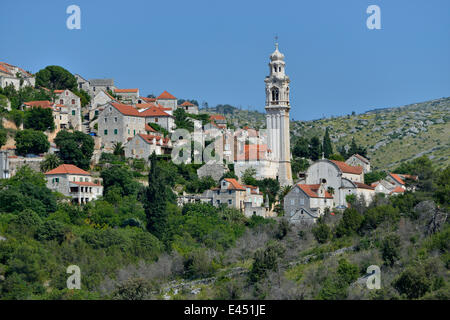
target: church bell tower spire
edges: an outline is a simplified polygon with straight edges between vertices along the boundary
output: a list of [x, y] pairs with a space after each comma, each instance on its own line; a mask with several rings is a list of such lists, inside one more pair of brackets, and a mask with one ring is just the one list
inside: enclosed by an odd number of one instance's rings
[[269, 70], [270, 68], [269, 76], [265, 77], [266, 100], [266, 125], [268, 133], [268, 145], [272, 152], [274, 161], [278, 162], [278, 179], [281, 186], [292, 185], [292, 176], [290, 160], [290, 148], [289, 115], [290, 107], [289, 88], [290, 80], [285, 71], [285, 65], [284, 56], [279, 50], [278, 41], [275, 44], [275, 51], [270, 55]]

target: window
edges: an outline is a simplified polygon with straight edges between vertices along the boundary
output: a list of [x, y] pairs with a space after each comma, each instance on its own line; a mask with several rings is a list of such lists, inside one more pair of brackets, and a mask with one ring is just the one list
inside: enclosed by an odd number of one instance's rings
[[291, 199], [291, 205], [294, 205], [295, 203], [295, 199]]
[[136, 135], [136, 130], [133, 130], [133, 134]]
[[75, 116], [76, 112], [75, 110], [72, 110], [72, 115]]
[[118, 129], [114, 129], [114, 134], [117, 135], [118, 133]]
[[93, 91], [96, 91], [96, 87], [93, 87]]
[[281, 72], [281, 65], [279, 68], [279, 72]]
[[118, 120], [116, 116], [114, 119], [114, 122], [117, 122]]
[[304, 198], [301, 198], [300, 201], [300, 205], [304, 205]]
[[104, 118], [104, 122], [107, 123], [107, 118]]
[[68, 91], [65, 92], [66, 96], [68, 96]]
[[75, 104], [75, 99], [72, 99], [72, 104]]
[[64, 104], [64, 103], [63, 99], [60, 99], [60, 104]]
[[100, 113], [99, 112], [98, 110], [95, 110], [95, 114], [96, 116]]
[[79, 89], [82, 89], [82, 84], [80, 83], [79, 85]]
[[219, 204], [220, 204], [220, 200], [216, 200], [216, 203]]
[[229, 199], [228, 202], [229, 205], [233, 204], [232, 203], [232, 199]]
[[229, 190], [229, 194], [232, 194], [232, 190]]
[[157, 123], [158, 122], [158, 118], [155, 118], [155, 122]]
[[279, 99], [279, 92], [278, 88], [274, 88], [272, 91], [272, 101], [278, 101]]
[[107, 135], [108, 134], [108, 130], [105, 129], [104, 131], [104, 135]]

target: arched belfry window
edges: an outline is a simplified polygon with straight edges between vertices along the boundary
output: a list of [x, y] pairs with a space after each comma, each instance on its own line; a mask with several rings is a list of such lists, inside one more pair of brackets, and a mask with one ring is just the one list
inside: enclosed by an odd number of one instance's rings
[[278, 101], [279, 99], [279, 89], [277, 88], [273, 88], [272, 91], [272, 101]]
[[273, 67], [274, 72], [277, 72], [277, 68], [275, 64]]

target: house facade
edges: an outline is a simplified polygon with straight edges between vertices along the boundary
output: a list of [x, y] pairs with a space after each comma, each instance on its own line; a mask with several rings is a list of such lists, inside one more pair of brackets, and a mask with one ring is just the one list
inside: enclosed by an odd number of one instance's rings
[[169, 108], [173, 111], [175, 111], [177, 108], [177, 98], [168, 92], [166, 91], [163, 92], [163, 93], [159, 95], [156, 99], [156, 103], [159, 104], [165, 108]]
[[327, 190], [325, 183], [319, 184], [296, 184], [284, 198], [284, 211], [291, 223], [315, 223], [320, 216], [324, 215], [327, 209], [331, 211], [334, 206], [334, 200], [332, 195]]
[[81, 131], [82, 122], [81, 107], [81, 99], [76, 95], [72, 92], [67, 89], [65, 90], [55, 90], [54, 93], [56, 95], [55, 100], [55, 104], [65, 106], [65, 110], [67, 113], [67, 127], [74, 130]]
[[67, 164], [63, 164], [54, 169], [47, 172], [45, 174], [47, 181], [47, 187], [52, 190], [61, 193], [66, 196], [72, 198], [72, 202], [82, 204], [99, 198], [103, 193], [103, 187], [99, 182], [94, 180], [90, 173], [73, 165]]
[[199, 112], [199, 107], [193, 104], [188, 101], [185, 101], [185, 102], [178, 106], [178, 108], [182, 108], [186, 113], [195, 114], [197, 115]]
[[129, 158], [142, 159], [149, 161], [149, 157], [154, 151], [156, 155], [170, 154], [171, 146], [171, 142], [169, 138], [165, 138], [159, 135], [151, 134], [138, 134], [132, 138], [124, 145], [125, 153], [125, 157]]

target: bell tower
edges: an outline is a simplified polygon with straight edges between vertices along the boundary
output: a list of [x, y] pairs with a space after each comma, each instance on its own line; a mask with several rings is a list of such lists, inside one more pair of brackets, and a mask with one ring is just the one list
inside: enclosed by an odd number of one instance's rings
[[290, 158], [290, 147], [289, 112], [290, 108], [289, 89], [290, 80], [285, 71], [285, 66], [284, 55], [278, 50], [278, 43], [275, 43], [275, 51], [271, 54], [269, 64], [270, 74], [265, 78], [266, 100], [266, 124], [268, 135], [268, 147], [271, 149], [274, 161], [278, 162], [278, 172], [277, 177], [281, 186], [293, 185]]

